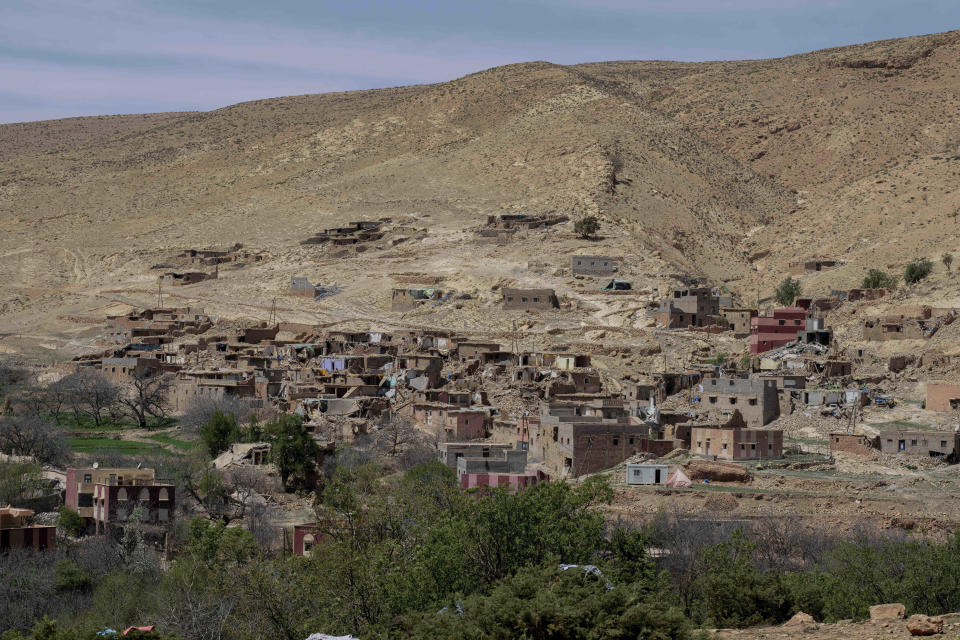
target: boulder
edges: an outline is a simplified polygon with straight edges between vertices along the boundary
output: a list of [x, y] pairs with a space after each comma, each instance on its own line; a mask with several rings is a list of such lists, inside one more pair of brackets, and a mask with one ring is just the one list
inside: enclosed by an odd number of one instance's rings
[[870, 618], [873, 621], [883, 621], [903, 619], [905, 615], [905, 608], [903, 604], [897, 603], [873, 605], [869, 608]]
[[688, 461], [684, 466], [685, 472], [691, 480], [699, 480], [708, 479], [712, 481], [743, 482], [751, 481], [751, 476], [745, 467], [734, 463], [700, 460], [695, 460]]
[[799, 626], [815, 623], [814, 618], [810, 615], [803, 612], [799, 612], [782, 625], [786, 627]]
[[914, 615], [907, 619], [906, 626], [912, 636], [928, 636], [942, 633], [943, 629], [943, 620], [938, 617], [930, 617], [918, 614]]

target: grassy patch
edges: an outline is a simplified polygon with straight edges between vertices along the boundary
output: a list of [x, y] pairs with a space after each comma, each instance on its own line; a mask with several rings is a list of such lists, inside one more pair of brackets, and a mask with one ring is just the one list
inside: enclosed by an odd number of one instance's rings
[[195, 443], [190, 441], [175, 438], [165, 433], [145, 436], [149, 439], [163, 444], [170, 445], [181, 451], [188, 451], [194, 447]]
[[126, 440], [118, 440], [110, 438], [84, 438], [71, 438], [69, 442], [74, 452], [87, 454], [106, 453], [116, 453], [134, 456], [175, 455], [159, 445]]
[[933, 428], [927, 425], [920, 424], [906, 420], [893, 420], [880, 423], [875, 423], [871, 425], [882, 429], [885, 428], [891, 430], [914, 430], [918, 431], [933, 430]]

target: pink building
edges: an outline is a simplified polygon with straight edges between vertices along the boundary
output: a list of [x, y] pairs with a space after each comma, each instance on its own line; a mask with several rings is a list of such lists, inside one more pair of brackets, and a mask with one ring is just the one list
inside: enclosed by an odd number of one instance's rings
[[512, 493], [536, 484], [540, 482], [549, 480], [549, 476], [539, 470], [531, 473], [464, 473], [459, 477], [461, 489], [467, 489], [505, 486]]
[[481, 410], [457, 409], [446, 412], [444, 418], [444, 428], [447, 440], [457, 441], [481, 439], [486, 437], [486, 428], [485, 424], [486, 412]]
[[772, 316], [761, 316], [751, 318], [750, 323], [751, 330], [750, 341], [750, 350], [753, 355], [765, 352], [791, 342], [795, 340], [800, 332], [804, 331], [806, 314], [805, 310], [795, 307], [786, 307], [773, 310]]

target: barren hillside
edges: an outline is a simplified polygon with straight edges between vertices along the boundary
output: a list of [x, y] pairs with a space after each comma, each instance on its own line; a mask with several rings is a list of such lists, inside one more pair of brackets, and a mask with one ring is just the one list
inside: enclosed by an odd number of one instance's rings
[[[470, 231], [490, 214], [516, 212], [601, 216], [606, 246], [638, 264], [637, 285], [655, 287], [668, 272], [698, 275], [753, 297], [758, 282], [767, 294], [793, 258], [817, 254], [846, 258], [846, 266], [804, 283], [812, 291], [854, 285], [869, 267], [898, 267], [917, 254], [937, 259], [943, 251], [958, 249], [955, 212], [960, 206], [955, 188], [960, 162], [958, 108], [960, 36], [956, 32], [816, 52], [784, 59], [725, 63], [613, 62], [566, 67], [547, 63], [528, 63], [496, 68], [437, 85], [268, 99], [201, 113], [89, 118], [0, 126], [0, 330], [8, 333], [37, 327], [40, 313], [91, 313], [104, 303], [103, 292], [120, 284], [153, 290], [149, 266], [178, 248], [240, 243], [272, 253], [275, 267], [236, 274], [231, 295], [256, 295], [264, 305], [295, 274], [366, 283], [360, 307], [390, 291], [379, 277], [425, 263], [483, 291], [530, 260], [562, 265], [568, 252], [601, 250], [571, 241], [535, 241], [507, 248], [477, 247]], [[299, 247], [299, 241], [321, 229], [349, 220], [413, 214], [425, 237], [398, 254], [361, 255], [334, 265]]]

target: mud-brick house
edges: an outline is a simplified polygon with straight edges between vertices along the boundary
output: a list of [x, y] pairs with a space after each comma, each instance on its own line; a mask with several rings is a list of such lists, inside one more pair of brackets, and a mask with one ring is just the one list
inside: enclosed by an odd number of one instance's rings
[[907, 454], [937, 457], [957, 456], [960, 452], [960, 433], [949, 431], [914, 431], [899, 430], [882, 432], [875, 439], [875, 446], [884, 453], [893, 454]]
[[614, 258], [607, 256], [587, 256], [575, 255], [571, 257], [571, 271], [573, 275], [601, 276], [600, 277], [612, 275], [617, 272], [619, 268], [618, 261]]
[[960, 409], [960, 384], [936, 383], [931, 383], [926, 384], [926, 396], [925, 405], [926, 409], [939, 412], [950, 412]]
[[23, 550], [44, 551], [56, 549], [56, 527], [27, 524], [34, 515], [34, 511], [29, 509], [17, 508], [8, 505], [0, 508], [0, 553], [12, 550]]
[[783, 457], [783, 434], [782, 430], [768, 429], [746, 428], [740, 416], [734, 414], [726, 425], [697, 426], [691, 427], [691, 452], [698, 455], [713, 456], [719, 459], [734, 460], [747, 460]]
[[723, 414], [731, 414], [735, 411], [739, 411], [746, 427], [762, 427], [776, 418], [779, 414], [779, 399], [776, 379], [744, 379], [728, 377], [702, 379], [703, 392], [701, 403], [704, 409]]
[[553, 289], [521, 289], [503, 288], [502, 293], [502, 310], [509, 310], [530, 311], [555, 309], [559, 307], [559, 301]]

